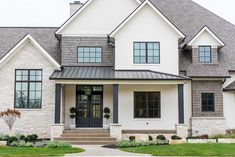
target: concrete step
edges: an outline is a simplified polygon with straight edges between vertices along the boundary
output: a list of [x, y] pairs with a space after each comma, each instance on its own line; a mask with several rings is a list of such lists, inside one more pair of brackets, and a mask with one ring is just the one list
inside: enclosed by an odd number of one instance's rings
[[110, 137], [110, 134], [108, 133], [64, 133], [60, 136], [63, 137], [75, 137], [73, 138], [80, 137]]
[[110, 133], [110, 131], [105, 129], [77, 129], [73, 130], [64, 130], [63, 133]]
[[76, 145], [114, 145], [118, 143], [115, 141], [62, 141], [64, 142], [71, 143], [69, 144]]
[[60, 138], [55, 138], [55, 140], [64, 141], [106, 141], [104, 142], [109, 141], [114, 141], [115, 143], [116, 139], [115, 138], [107, 137], [84, 137], [76, 138], [66, 137], [62, 137]]

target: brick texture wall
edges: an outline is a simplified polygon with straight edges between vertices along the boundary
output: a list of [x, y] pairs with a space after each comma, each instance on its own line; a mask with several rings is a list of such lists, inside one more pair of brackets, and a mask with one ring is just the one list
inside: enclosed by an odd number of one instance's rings
[[[193, 117], [222, 117], [224, 116], [223, 107], [223, 90], [222, 81], [192, 81], [192, 106], [193, 114], [192, 112]], [[215, 112], [202, 112], [201, 101], [201, 93], [203, 93], [204, 92], [211, 92], [215, 94]]]
[[[63, 66], [111, 66], [115, 65], [113, 63], [113, 48], [112, 46], [108, 44], [108, 40], [107, 37], [62, 37], [61, 44], [61, 62]], [[77, 60], [77, 47], [79, 46], [95, 46], [102, 47], [102, 55], [103, 53], [102, 59], [102, 63], [78, 63]]]

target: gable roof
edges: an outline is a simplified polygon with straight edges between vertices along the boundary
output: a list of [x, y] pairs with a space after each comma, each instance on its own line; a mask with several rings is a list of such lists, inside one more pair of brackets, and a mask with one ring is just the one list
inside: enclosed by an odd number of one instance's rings
[[220, 47], [221, 45], [221, 47], [225, 45], [223, 42], [223, 41], [220, 40], [216, 35], [217, 34], [215, 34], [206, 26], [204, 26], [195, 37], [191, 39], [192, 40], [188, 42], [190, 43], [186, 44], [190, 46], [194, 43], [194, 40], [195, 42], [197, 38], [199, 38], [204, 31], [207, 31], [212, 38], [216, 40], [219, 44]]
[[54, 34], [54, 33], [57, 28], [58, 27], [0, 27], [0, 60], [14, 47], [28, 34], [38, 42], [41, 47], [43, 47], [48, 54], [56, 61], [59, 63], [60, 63], [60, 50], [59, 43]]
[[[87, 0], [73, 15], [66, 21], [56, 30], [55, 34], [59, 34], [63, 31], [65, 27], [71, 23], [83, 10], [87, 8], [86, 7], [90, 5], [94, 0]], [[136, 2], [140, 4], [141, 2], [141, 0], [135, 0]]]
[[33, 38], [32, 37], [30, 34], [28, 34], [24, 36], [22, 40], [21, 40], [7, 53], [0, 59], [0, 66], [4, 65], [4, 63], [5, 63], [9, 60], [11, 56], [15, 55], [18, 51], [20, 49], [26, 44], [30, 41], [39, 51], [40, 52], [54, 65], [58, 68], [60, 68], [60, 65], [45, 51], [43, 47], [41, 47], [37, 41]]
[[115, 37], [113, 36], [124, 26], [125, 26], [126, 23], [128, 23], [128, 21], [134, 17], [145, 5], [149, 5], [165, 22], [182, 38], [185, 38], [185, 36], [171, 21], [157, 8], [155, 6], [151, 1], [147, 0], [143, 1], [128, 17], [112, 31], [109, 36], [111, 37]]

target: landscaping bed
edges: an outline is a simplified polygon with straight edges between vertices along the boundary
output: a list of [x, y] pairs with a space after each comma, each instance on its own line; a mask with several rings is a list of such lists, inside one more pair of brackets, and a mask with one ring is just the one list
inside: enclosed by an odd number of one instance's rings
[[65, 154], [74, 153], [79, 153], [84, 151], [83, 149], [77, 148], [73, 148], [70, 144], [63, 142], [56, 141], [42, 140], [38, 139], [38, 136], [35, 134], [30, 135], [26, 135], [18, 134], [14, 136], [5, 135], [1, 134], [0, 137], [0, 156], [60, 156]]

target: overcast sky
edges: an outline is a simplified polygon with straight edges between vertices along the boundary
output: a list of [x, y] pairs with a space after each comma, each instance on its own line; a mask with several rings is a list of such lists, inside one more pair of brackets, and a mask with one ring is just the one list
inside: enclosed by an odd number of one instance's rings
[[[0, 26], [60, 26], [69, 16], [69, 3], [74, 0], [0, 0]], [[193, 0], [210, 10], [234, 24], [235, 24], [235, 0]], [[87, 0], [81, 0], [83, 2]]]

